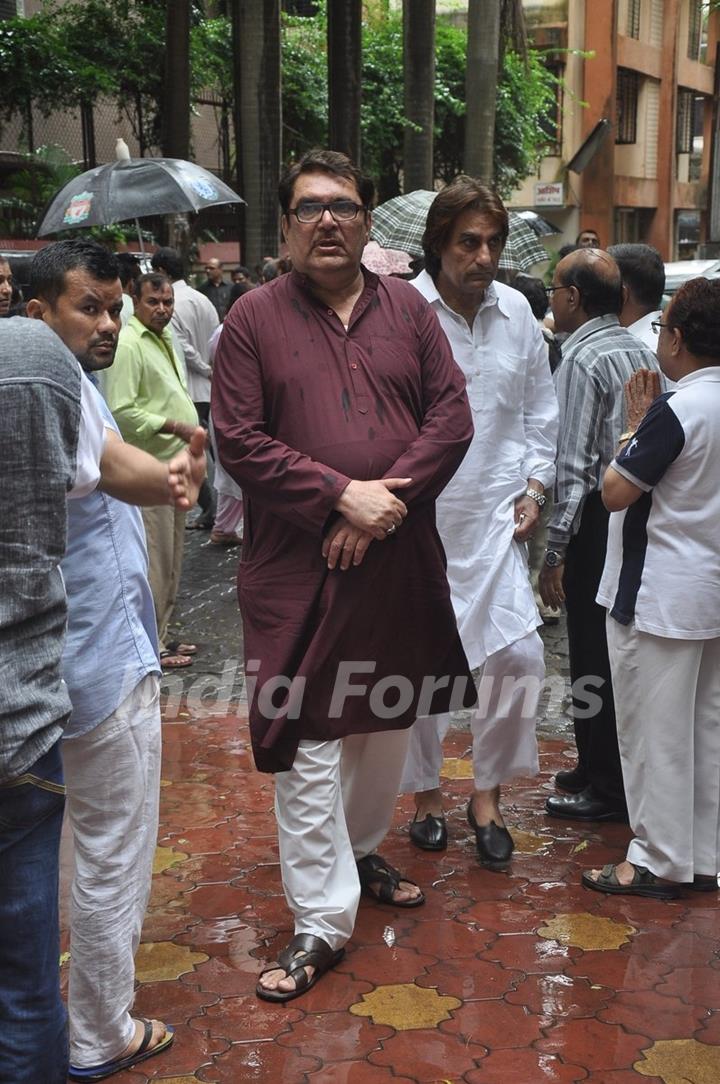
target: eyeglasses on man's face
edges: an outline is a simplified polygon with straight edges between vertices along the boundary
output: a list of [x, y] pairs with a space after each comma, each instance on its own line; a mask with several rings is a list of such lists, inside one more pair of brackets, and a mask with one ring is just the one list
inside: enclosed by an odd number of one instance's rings
[[350, 200], [336, 200], [329, 203], [325, 203], [310, 201], [302, 201], [294, 208], [290, 208], [288, 213], [295, 215], [299, 222], [308, 224], [319, 222], [325, 211], [329, 212], [335, 222], [346, 222], [354, 220], [360, 211], [365, 211], [364, 207]]
[[552, 297], [553, 293], [560, 290], [570, 289], [572, 287], [568, 285], [552, 285], [550, 286], [544, 287], [547, 296]]
[[669, 326], [667, 323], [660, 320], [652, 321], [650, 325], [655, 335], [659, 335], [661, 329]]

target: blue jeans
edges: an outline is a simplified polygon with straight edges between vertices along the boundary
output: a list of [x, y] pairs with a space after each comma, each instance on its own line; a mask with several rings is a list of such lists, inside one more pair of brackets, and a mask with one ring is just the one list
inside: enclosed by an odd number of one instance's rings
[[0, 1084], [65, 1084], [68, 1065], [66, 1014], [60, 995], [58, 889], [59, 849], [64, 803], [59, 742], [24, 775], [11, 784], [0, 786]]

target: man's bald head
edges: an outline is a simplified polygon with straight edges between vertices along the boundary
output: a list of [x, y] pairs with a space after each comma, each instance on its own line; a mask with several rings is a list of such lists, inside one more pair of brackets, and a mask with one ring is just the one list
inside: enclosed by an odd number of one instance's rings
[[557, 330], [572, 332], [589, 320], [603, 315], [619, 315], [623, 304], [621, 271], [615, 261], [606, 251], [594, 249], [579, 249], [564, 257], [557, 265], [553, 278], [554, 291], [552, 304]]

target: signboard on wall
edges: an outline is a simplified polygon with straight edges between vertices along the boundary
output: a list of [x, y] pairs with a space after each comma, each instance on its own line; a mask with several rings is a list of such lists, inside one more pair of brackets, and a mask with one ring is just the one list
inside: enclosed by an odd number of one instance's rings
[[562, 182], [535, 182], [534, 189], [534, 200], [535, 206], [549, 206], [560, 207], [564, 206], [564, 186]]

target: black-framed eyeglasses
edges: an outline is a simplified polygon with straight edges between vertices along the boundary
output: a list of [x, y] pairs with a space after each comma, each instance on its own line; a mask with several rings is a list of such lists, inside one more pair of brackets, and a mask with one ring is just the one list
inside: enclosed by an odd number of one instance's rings
[[346, 222], [355, 219], [360, 211], [367, 209], [351, 200], [336, 200], [329, 203], [325, 203], [309, 201], [303, 201], [294, 208], [290, 208], [288, 213], [295, 215], [299, 222], [306, 223], [314, 223], [320, 221], [325, 211], [328, 211], [336, 222]]
[[552, 285], [550, 286], [544, 287], [547, 296], [551, 297], [554, 292], [560, 290], [573, 288], [568, 285]]
[[665, 328], [669, 326], [667, 323], [660, 320], [655, 321], [651, 321], [650, 325], [655, 335], [659, 335], [660, 329]]

